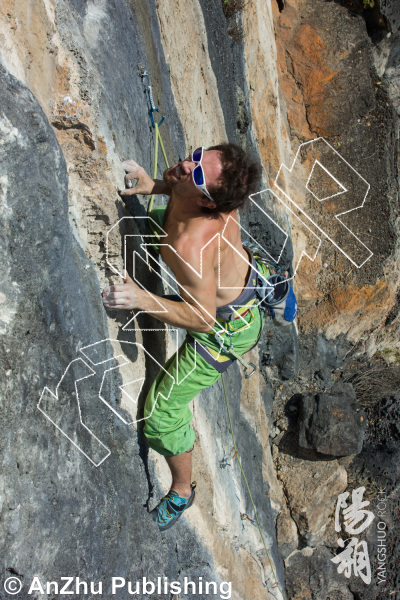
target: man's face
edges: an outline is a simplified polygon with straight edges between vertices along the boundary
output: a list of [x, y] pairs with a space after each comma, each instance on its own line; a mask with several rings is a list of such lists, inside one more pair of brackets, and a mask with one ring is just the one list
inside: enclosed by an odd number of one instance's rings
[[[211, 208], [215, 208], [215, 204], [208, 199], [199, 188], [197, 188], [193, 180], [192, 172], [198, 163], [193, 162], [190, 156], [166, 170], [163, 176], [164, 180], [175, 194], [189, 198], [195, 198], [199, 206], [207, 206]], [[201, 164], [204, 172], [206, 186], [208, 190], [214, 186], [217, 186], [219, 178], [222, 172], [222, 167], [220, 157], [220, 152], [216, 150], [207, 150], [203, 152], [203, 156]]]

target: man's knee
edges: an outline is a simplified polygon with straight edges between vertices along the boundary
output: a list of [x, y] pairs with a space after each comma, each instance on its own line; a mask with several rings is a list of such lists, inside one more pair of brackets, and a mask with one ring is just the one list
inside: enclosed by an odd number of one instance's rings
[[189, 424], [178, 426], [174, 429], [165, 430], [161, 430], [157, 427], [151, 427], [151, 423], [146, 424], [143, 431], [149, 446], [158, 453], [164, 456], [175, 456], [180, 454], [192, 452], [194, 448], [195, 436], [194, 430]]

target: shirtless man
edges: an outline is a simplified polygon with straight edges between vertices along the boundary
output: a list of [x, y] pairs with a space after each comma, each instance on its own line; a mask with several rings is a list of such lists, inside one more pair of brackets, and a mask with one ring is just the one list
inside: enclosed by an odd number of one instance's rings
[[[242, 244], [236, 214], [237, 208], [242, 208], [249, 194], [254, 191], [261, 174], [260, 165], [235, 144], [222, 144], [208, 149], [198, 148], [187, 158], [165, 171], [162, 180], [152, 180], [143, 169], [131, 161], [134, 170], [126, 175], [126, 182], [137, 179], [135, 187], [122, 191], [121, 195], [158, 193], [171, 196], [166, 207], [157, 207], [151, 214], [168, 235], [161, 239], [160, 252], [162, 258], [175, 275], [183, 303], [150, 295], [142, 289], [126, 274], [124, 283], [104, 290], [103, 301], [106, 308], [139, 309], [151, 314], [157, 319], [169, 325], [186, 329], [189, 335], [178, 351], [179, 376], [177, 380], [177, 356], [171, 357], [156, 379], [146, 399], [144, 433], [151, 447], [166, 458], [172, 474], [171, 490], [152, 513], [161, 530], [171, 527], [194, 500], [194, 488], [191, 484], [191, 456], [195, 435], [190, 423], [193, 416], [187, 405], [201, 390], [213, 384], [235, 358], [227, 352], [222, 352], [214, 331], [227, 331], [222, 337], [229, 350], [232, 340], [237, 354], [242, 355], [257, 342], [263, 323], [261, 312], [250, 308], [256, 302], [253, 290], [248, 291], [246, 286], [255, 287], [256, 264]], [[160, 313], [159, 301], [169, 312]], [[232, 310], [232, 303], [245, 307]]]

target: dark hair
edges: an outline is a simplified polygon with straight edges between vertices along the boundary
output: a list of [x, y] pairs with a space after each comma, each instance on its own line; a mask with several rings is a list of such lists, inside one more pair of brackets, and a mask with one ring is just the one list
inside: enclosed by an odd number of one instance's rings
[[208, 190], [210, 194], [216, 202], [217, 211], [227, 213], [239, 208], [243, 208], [249, 195], [256, 191], [260, 181], [262, 170], [260, 162], [234, 143], [225, 143], [212, 146], [206, 150], [216, 150], [220, 152], [222, 167], [222, 172], [217, 184], [217, 186], [210, 186]]

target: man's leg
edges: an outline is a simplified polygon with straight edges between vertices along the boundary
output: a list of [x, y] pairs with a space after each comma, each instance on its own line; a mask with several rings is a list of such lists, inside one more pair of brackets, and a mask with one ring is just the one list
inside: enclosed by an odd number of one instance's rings
[[146, 420], [144, 430], [149, 446], [165, 457], [170, 468], [172, 476], [172, 489], [185, 498], [189, 497], [191, 492], [191, 453], [195, 439], [194, 432], [190, 424], [193, 416], [189, 408], [190, 401], [203, 389], [210, 387], [220, 377], [220, 373], [206, 362], [202, 357], [196, 354], [192, 346], [184, 342], [176, 354], [168, 360], [164, 367], [165, 371], [160, 372], [147, 396], [144, 415]]
[[[166, 457], [172, 476], [171, 490], [176, 491], [183, 498], [189, 497], [191, 490], [191, 455], [187, 452], [192, 449], [195, 437], [190, 423], [193, 416], [188, 406], [190, 402], [200, 391], [209, 387], [219, 379], [221, 373], [208, 362], [188, 343], [184, 342], [178, 352], [178, 361], [176, 354], [165, 364], [165, 371], [160, 372], [148, 394], [145, 406], [145, 416], [146, 420], [144, 432], [150, 447]], [[241, 321], [232, 322], [231, 326], [235, 350], [242, 354], [256, 342], [262, 323], [258, 308], [248, 314], [245, 318], [249, 327], [244, 329]], [[218, 345], [212, 335], [197, 333], [196, 338], [202, 343]], [[235, 331], [236, 327], [241, 331]]]
[[195, 491], [191, 484], [191, 451], [194, 445], [195, 435], [190, 423], [193, 416], [188, 406], [191, 400], [203, 389], [213, 384], [219, 378], [220, 373], [209, 365], [201, 357], [197, 356], [192, 346], [185, 342], [178, 351], [166, 364], [163, 371], [159, 373], [147, 397], [145, 407], [145, 424], [144, 433], [150, 446], [160, 454], [164, 455], [171, 471], [172, 481], [170, 491], [152, 512], [152, 516], [161, 530], [165, 530], [174, 525], [177, 520], [185, 510], [191, 506], [194, 500]]
[[171, 472], [172, 478], [171, 491], [176, 491], [179, 496], [185, 498], [189, 498], [192, 490], [191, 485], [191, 480], [192, 462], [191, 455], [192, 449], [185, 452], [179, 455], [167, 457], [165, 457]]

